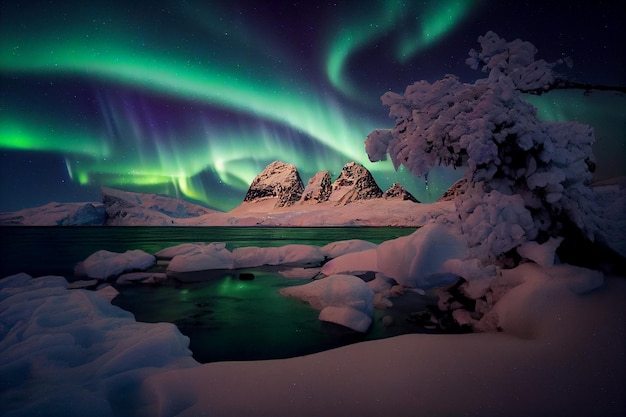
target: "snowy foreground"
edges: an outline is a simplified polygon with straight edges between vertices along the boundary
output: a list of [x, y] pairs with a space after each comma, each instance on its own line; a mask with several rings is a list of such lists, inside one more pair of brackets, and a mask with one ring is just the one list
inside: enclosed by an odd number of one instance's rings
[[[344, 416], [537, 416], [622, 416], [626, 411], [626, 324], [626, 281], [621, 277], [606, 277], [600, 272], [564, 264], [553, 264], [555, 244], [524, 247], [526, 262], [515, 268], [486, 274], [455, 258], [463, 248], [459, 238], [432, 224], [406, 237], [375, 246], [353, 241], [329, 245], [321, 249], [295, 244], [280, 249], [244, 248], [230, 252], [220, 244], [184, 245], [167, 249], [158, 256], [171, 259], [166, 275], [184, 274], [179, 267], [206, 269], [262, 264], [289, 265], [298, 269], [326, 257], [334, 258], [320, 269], [325, 277], [293, 288], [286, 295], [299, 297], [320, 311], [320, 318], [366, 330], [376, 295], [390, 295], [390, 276], [396, 285], [424, 289], [441, 285], [462, 268], [470, 279], [468, 293], [481, 294], [489, 287], [496, 302], [482, 320], [501, 331], [455, 335], [414, 334], [357, 344], [307, 356], [280, 360], [199, 364], [191, 356], [187, 340], [172, 323], [137, 323], [131, 314], [109, 303], [117, 292], [109, 285], [97, 291], [70, 289], [64, 277], [32, 278], [23, 273], [0, 280], [0, 409], [2, 416]], [[154, 257], [136, 250], [115, 256], [101, 250], [77, 267], [96, 280], [152, 265]], [[351, 274], [360, 270], [375, 271], [378, 278], [366, 284]], [[147, 272], [136, 275], [121, 275], [119, 280], [162, 279]], [[187, 261], [175, 263], [177, 256]]]

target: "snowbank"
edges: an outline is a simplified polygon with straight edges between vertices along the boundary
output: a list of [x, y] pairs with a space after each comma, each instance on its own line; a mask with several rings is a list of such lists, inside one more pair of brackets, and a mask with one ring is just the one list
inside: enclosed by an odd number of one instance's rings
[[177, 255], [173, 257], [167, 267], [167, 274], [174, 276], [181, 273], [219, 269], [232, 269], [234, 266], [234, 255], [225, 247], [225, 243], [221, 242], [214, 242], [206, 245], [199, 245], [194, 249]]
[[0, 405], [4, 416], [190, 416], [206, 415], [229, 416], [400, 416], [516, 416], [539, 415], [562, 416], [622, 416], [626, 410], [624, 366], [626, 358], [626, 280], [619, 278], [600, 280], [599, 273], [562, 264], [547, 268], [529, 263], [507, 273], [500, 284], [509, 289], [499, 297], [495, 310], [503, 332], [459, 335], [415, 334], [356, 344], [316, 354], [281, 360], [198, 364], [191, 359], [186, 340], [173, 325], [136, 323], [131, 314], [111, 305], [96, 292], [65, 289], [66, 281], [60, 277], [31, 278], [22, 274], [0, 280]]
[[65, 203], [51, 202], [40, 207], [28, 208], [14, 212], [0, 213], [0, 224], [5, 225], [44, 226], [94, 226], [103, 225], [106, 219], [105, 206], [100, 203], [81, 202]]
[[366, 332], [372, 323], [374, 304], [374, 293], [362, 279], [351, 275], [333, 275], [304, 285], [285, 288], [279, 291], [282, 295], [295, 297], [301, 299], [320, 311], [319, 318], [320, 320], [339, 324], [359, 332]]
[[98, 292], [66, 289], [66, 280], [62, 277], [50, 276], [33, 279], [24, 273], [0, 279], [0, 410], [3, 416], [108, 416], [129, 414], [128, 407], [134, 408], [138, 406], [136, 394], [143, 380], [150, 374], [168, 369], [179, 369], [196, 365], [188, 348], [189, 340], [171, 323], [148, 324], [136, 322], [132, 314], [110, 304], [105, 293], [103, 298]]
[[327, 258], [332, 259], [344, 255], [348, 253], [358, 252], [369, 249], [375, 249], [378, 245], [371, 242], [358, 239], [351, 239], [342, 241], [332, 242], [320, 248]]
[[242, 268], [266, 265], [315, 265], [321, 263], [326, 257], [319, 247], [311, 245], [295, 244], [291, 244], [278, 247], [267, 247], [263, 248], [257, 247], [244, 247], [233, 249], [234, 263], [234, 268]]
[[459, 277], [453, 277], [445, 267], [445, 261], [452, 259], [465, 259], [468, 251], [466, 241], [443, 225], [434, 223], [425, 226], [410, 235], [383, 242], [374, 249], [351, 253], [341, 256], [330, 261], [323, 266], [322, 271], [326, 275], [342, 273], [371, 271], [380, 272], [396, 280], [398, 284], [408, 287], [425, 289], [446, 284]]
[[75, 275], [80, 276], [85, 275], [88, 277], [103, 280], [120, 274], [127, 271], [146, 269], [153, 265], [156, 261], [155, 257], [141, 250], [130, 250], [123, 253], [112, 252], [104, 250], [101, 250], [94, 253], [82, 262], [77, 265], [75, 269]]
[[505, 331], [501, 333], [442, 335], [415, 334], [356, 344], [334, 350], [292, 359], [268, 361], [216, 363], [152, 375], [145, 381], [143, 393], [155, 416], [195, 416], [204, 413], [223, 416], [382, 416], [523, 416], [533, 415], [566, 416], [622, 416], [626, 410], [624, 366], [626, 362], [626, 307], [623, 301], [626, 296], [626, 281], [621, 278], [608, 280], [604, 286], [586, 295], [575, 294], [566, 284], [578, 271], [567, 267], [546, 273], [540, 266], [515, 272], [526, 277], [509, 297], [503, 297], [499, 304]]

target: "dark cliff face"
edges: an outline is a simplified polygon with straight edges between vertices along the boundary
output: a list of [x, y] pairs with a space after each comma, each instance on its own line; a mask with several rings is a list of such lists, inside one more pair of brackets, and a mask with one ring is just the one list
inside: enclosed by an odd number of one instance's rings
[[330, 175], [329, 171], [321, 171], [317, 173], [309, 180], [300, 200], [301, 203], [316, 203], [328, 201], [332, 191], [331, 175]]
[[380, 198], [404, 200], [420, 202], [399, 184], [395, 184], [385, 193], [381, 190], [369, 170], [362, 165], [351, 161], [343, 167], [337, 179], [331, 183], [331, 174], [327, 171], [321, 171], [315, 174], [308, 182], [306, 188], [304, 187], [296, 167], [292, 164], [275, 161], [264, 169], [253, 181], [245, 197], [243, 202], [258, 202], [271, 199], [276, 201], [274, 208], [287, 207], [296, 203], [308, 205], [329, 202], [339, 205], [345, 205], [355, 201], [376, 199]]
[[299, 201], [304, 190], [303, 182], [294, 164], [287, 164], [279, 161], [275, 161], [266, 167], [252, 182], [244, 199], [244, 202], [248, 202], [259, 201], [271, 198], [278, 199], [274, 207], [277, 208], [290, 206]]
[[105, 209], [105, 219], [107, 220], [121, 218], [125, 218], [128, 214], [128, 210], [134, 206], [128, 202], [121, 198], [113, 196], [108, 193], [103, 191], [102, 197], [102, 201], [104, 205]]
[[467, 179], [463, 178], [457, 181], [444, 192], [441, 197], [437, 200], [438, 202], [445, 201], [450, 201], [455, 200], [458, 195], [464, 194], [467, 187]]
[[407, 200], [419, 203], [419, 201], [401, 185], [398, 183], [394, 183], [383, 195], [383, 199], [392, 199]]
[[370, 172], [366, 168], [359, 164], [354, 162], [350, 162], [344, 166], [339, 176], [332, 185], [332, 192], [330, 198], [331, 201], [336, 201], [339, 205], [344, 205], [354, 201], [363, 200], [367, 200], [375, 198], [381, 198], [383, 193], [377, 184]]

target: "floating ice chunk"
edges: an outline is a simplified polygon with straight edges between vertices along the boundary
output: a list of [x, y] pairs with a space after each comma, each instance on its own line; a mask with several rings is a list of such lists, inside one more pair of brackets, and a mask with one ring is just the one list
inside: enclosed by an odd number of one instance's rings
[[123, 253], [112, 252], [104, 250], [100, 250], [91, 255], [81, 263], [76, 266], [75, 271], [75, 275], [85, 275], [91, 278], [99, 279], [103, 280], [120, 274], [127, 271], [136, 270], [143, 270], [148, 268], [154, 264], [156, 260], [154, 256], [147, 253], [141, 250], [130, 250]]
[[320, 274], [321, 268], [292, 268], [290, 269], [277, 272], [282, 276], [287, 278], [302, 279], [312, 279], [316, 277]]
[[393, 278], [401, 285], [413, 288], [428, 288], [440, 285], [450, 281], [443, 266], [444, 262], [449, 259], [462, 259], [466, 257], [467, 247], [464, 239], [460, 236], [453, 233], [443, 225], [437, 224], [429, 224], [410, 235], [381, 243], [377, 250], [378, 270]]
[[377, 249], [370, 249], [357, 252], [348, 253], [333, 259], [322, 266], [322, 273], [326, 275], [341, 274], [356, 274], [371, 271], [378, 271]]
[[280, 253], [280, 249], [276, 247], [263, 248], [254, 246], [247, 247], [236, 248], [233, 250], [234, 262], [234, 268], [245, 268], [266, 265], [276, 265], [280, 264], [281, 255]]
[[324, 260], [325, 256], [319, 247], [311, 245], [293, 244], [281, 246], [282, 254], [281, 264], [288, 265], [299, 265], [318, 264]]
[[134, 272], [120, 275], [116, 281], [117, 284], [125, 284], [133, 282], [138, 282], [150, 284], [167, 280], [167, 276], [165, 273], [151, 272]]
[[219, 242], [215, 242], [207, 245], [200, 245], [194, 250], [174, 256], [170, 262], [166, 270], [168, 274], [172, 274], [188, 272], [202, 271], [216, 269], [233, 269], [234, 263], [234, 255], [225, 247], [225, 243]]
[[366, 332], [372, 322], [374, 298], [374, 293], [363, 280], [355, 276], [338, 274], [300, 286], [287, 287], [279, 291], [282, 295], [296, 297], [306, 302], [316, 309], [321, 310], [319, 320], [333, 322], [360, 332]]
[[443, 266], [444, 262], [449, 259], [464, 259], [467, 255], [467, 245], [463, 238], [442, 225], [433, 223], [425, 226], [410, 235], [381, 243], [377, 248], [347, 254], [331, 260], [322, 267], [322, 273], [327, 275], [345, 273], [355, 273], [371, 271], [380, 272], [396, 280], [398, 284], [408, 287], [429, 288], [450, 283], [453, 278]]
[[369, 328], [372, 322], [372, 316], [351, 307], [328, 306], [322, 309], [318, 317], [320, 321], [330, 322], [341, 325], [362, 333], [366, 332]]
[[354, 252], [358, 252], [369, 249], [375, 249], [378, 245], [374, 243], [368, 241], [356, 239], [351, 239], [353, 240], [348, 240], [333, 242], [321, 247], [321, 250], [327, 258], [333, 259], [345, 254]]
[[106, 285], [106, 286], [95, 291], [95, 294], [101, 297], [109, 302], [110, 302], [120, 293], [114, 287], [110, 285]]
[[293, 244], [277, 247], [269, 247], [265, 248], [255, 247], [244, 247], [233, 249], [234, 263], [234, 268], [242, 268], [266, 265], [309, 265], [321, 263], [325, 258], [324, 254], [319, 247], [311, 245]]
[[155, 256], [160, 259], [171, 259], [178, 255], [182, 255], [198, 251], [203, 247], [208, 245], [205, 243], [184, 243], [176, 246], [165, 248], [157, 252]]

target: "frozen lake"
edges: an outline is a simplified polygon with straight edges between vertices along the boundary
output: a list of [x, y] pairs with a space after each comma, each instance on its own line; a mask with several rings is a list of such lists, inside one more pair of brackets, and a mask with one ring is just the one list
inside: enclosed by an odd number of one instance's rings
[[[307, 281], [280, 276], [276, 266], [233, 271], [222, 274], [207, 274], [207, 279], [201, 282], [185, 283], [170, 281], [158, 286], [142, 285], [115, 286], [121, 292], [112, 303], [134, 313], [138, 321], [153, 322], [165, 321], [175, 323], [182, 332], [191, 338], [190, 347], [197, 361], [202, 362], [283, 358], [304, 355], [361, 341], [381, 338], [423, 330], [405, 321], [406, 313], [419, 309], [424, 298], [411, 294], [395, 305], [393, 310], [376, 311], [372, 328], [364, 335], [318, 320], [318, 312], [299, 300], [279, 295], [277, 290], [292, 285], [300, 285]], [[66, 227], [6, 227], [1, 229], [1, 277], [22, 271], [36, 277], [50, 274], [61, 275], [71, 279], [74, 265], [96, 251], [102, 249], [119, 252], [131, 249], [140, 249], [153, 253], [163, 248], [189, 242], [226, 242], [228, 249], [247, 246], [269, 247], [296, 243], [322, 246], [331, 242], [349, 239], [362, 239], [377, 243], [412, 233], [415, 229], [397, 228], [321, 228], [163, 227]], [[380, 321], [384, 315], [394, 316], [394, 326], [384, 327]], [[239, 272], [252, 272], [256, 278], [251, 281], [239, 281]]]

